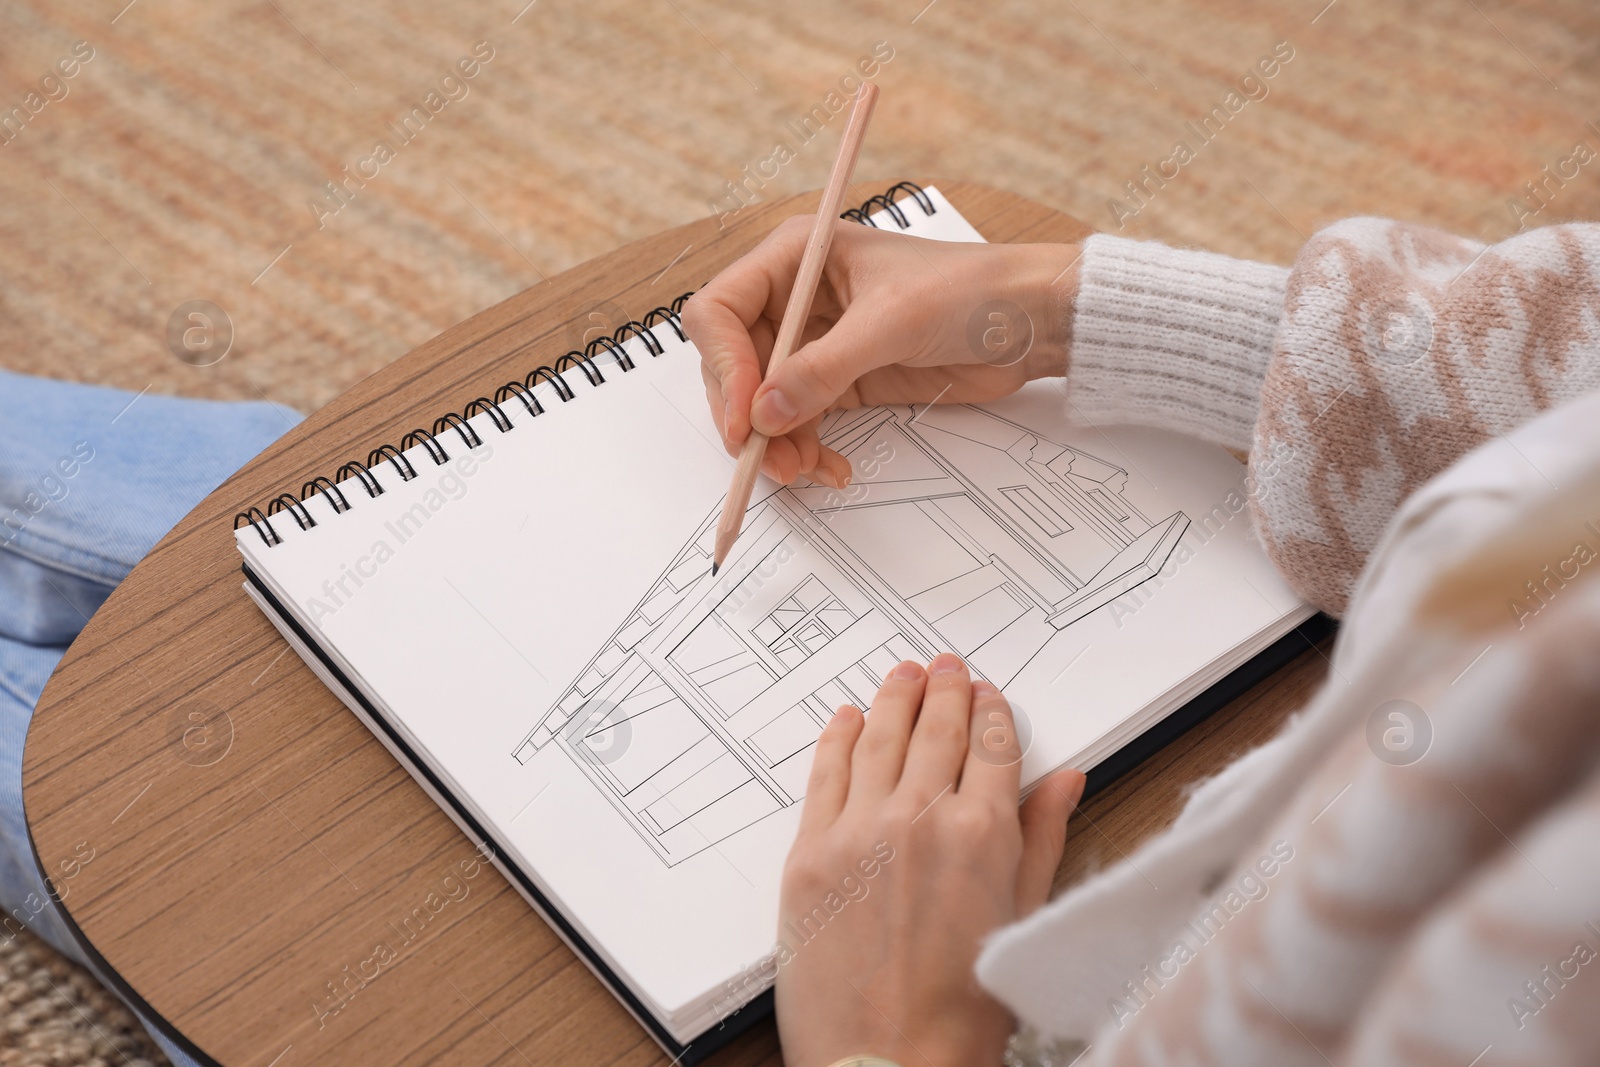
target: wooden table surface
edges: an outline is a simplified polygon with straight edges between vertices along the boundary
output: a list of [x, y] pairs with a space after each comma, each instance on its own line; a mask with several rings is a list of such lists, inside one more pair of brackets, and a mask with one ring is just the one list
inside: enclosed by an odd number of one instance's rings
[[[437, 910], [421, 935], [333, 1014], [331, 993], [417, 906], [444, 896], [443, 879], [475, 854], [471, 843], [288, 648], [244, 594], [231, 529], [235, 511], [289, 490], [550, 360], [589, 326], [620, 323], [703, 283], [783, 218], [817, 200], [808, 193], [747, 211], [725, 229], [712, 217], [635, 242], [533, 287], [451, 328], [328, 404], [215, 491], [164, 539], [94, 616], [46, 688], [33, 721], [25, 753], [24, 798], [37, 851], [71, 918], [123, 984], [211, 1059], [237, 1067], [323, 1063], [664, 1063], [657, 1046], [501, 877], [487, 867]], [[1326, 667], [1321, 650], [1309, 649], [1290, 665], [1085, 804], [1070, 833], [1061, 884], [1115, 860], [1174, 817], [1187, 786], [1272, 732], [1315, 689]], [[991, 241], [1072, 241], [1089, 229], [1059, 212], [983, 185], [937, 183]], [[716, 1064], [779, 1064], [775, 1030], [764, 1022], [712, 1059]], [[884, 183], [857, 183], [864, 196]]]

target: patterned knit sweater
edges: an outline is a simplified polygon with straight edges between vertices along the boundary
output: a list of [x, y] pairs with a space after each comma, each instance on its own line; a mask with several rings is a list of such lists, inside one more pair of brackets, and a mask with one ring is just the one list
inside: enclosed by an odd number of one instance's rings
[[1250, 453], [1250, 495], [1257, 528], [1273, 561], [1305, 599], [1334, 615], [1343, 614], [1354, 582], [1394, 512], [1418, 487], [1467, 452], [1554, 405], [1600, 387], [1600, 225], [1568, 225], [1532, 230], [1493, 246], [1390, 220], [1358, 217], [1316, 233], [1290, 269], [1100, 235], [1085, 242], [1067, 381], [1075, 407], [1092, 419], [1167, 425]]
[[[1575, 1065], [1595, 1062], [1600, 1043], [1600, 713], [1600, 253], [1600, 226], [1569, 225], [1529, 232], [1490, 247], [1399, 223], [1358, 218], [1318, 233], [1290, 270], [1100, 236], [1086, 242], [1068, 377], [1075, 407], [1089, 418], [1171, 425], [1249, 452], [1255, 523], [1275, 562], [1309, 600], [1344, 617], [1327, 684], [1281, 734], [1197, 788], [1174, 825], [1123, 860], [991, 938], [978, 961], [977, 979], [1014, 1010], [1046, 1053], [1014, 1062], [1106, 1065]], [[1549, 542], [1489, 587], [1465, 586], [1478, 603], [1450, 623], [1420, 607], [1452, 568], [1532, 529]]]

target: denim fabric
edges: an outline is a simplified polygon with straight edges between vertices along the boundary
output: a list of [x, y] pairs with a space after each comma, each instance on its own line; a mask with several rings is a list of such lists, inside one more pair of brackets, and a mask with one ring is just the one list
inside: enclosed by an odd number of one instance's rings
[[[21, 800], [21, 765], [27, 727], [41, 690], [66, 648], [115, 586], [167, 531], [219, 483], [300, 420], [293, 410], [262, 402], [226, 403], [141, 394], [0, 372], [0, 904], [8, 917], [0, 940], [20, 923], [74, 961], [86, 962], [47, 895], [29, 843]], [[193, 1062], [152, 1031], [158, 1042], [179, 1067]]]

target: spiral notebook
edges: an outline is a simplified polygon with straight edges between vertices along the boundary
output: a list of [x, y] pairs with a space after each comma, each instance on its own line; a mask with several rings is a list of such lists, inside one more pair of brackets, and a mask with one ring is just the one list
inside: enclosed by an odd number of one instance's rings
[[[953, 649], [1010, 696], [1022, 726], [1025, 784], [1070, 764], [1101, 782], [1304, 646], [1291, 631], [1313, 614], [1280, 580], [1252, 536], [1242, 466], [1225, 451], [1160, 431], [1075, 425], [1060, 387], [1039, 382], [995, 404], [855, 409], [827, 416], [821, 434], [855, 469], [852, 489], [760, 483], [733, 555], [717, 576], [708, 574], [714, 527], [732, 467], [707, 415], [696, 354], [679, 327], [683, 297], [590, 344], [305, 487], [238, 518], [236, 536], [250, 595], [307, 663], [393, 753], [678, 1062], [693, 1062], [770, 1008], [770, 985], [785, 956], [827, 932], [829, 900], [797, 929], [777, 930], [778, 876], [797, 823], [816, 734], [837, 705], [866, 705], [893, 664]], [[937, 189], [901, 184], [846, 217], [929, 240], [983, 240]]]

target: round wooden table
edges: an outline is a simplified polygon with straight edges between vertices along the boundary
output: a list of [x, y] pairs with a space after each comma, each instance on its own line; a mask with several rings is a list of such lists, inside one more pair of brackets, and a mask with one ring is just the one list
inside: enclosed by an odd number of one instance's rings
[[[814, 208], [815, 192], [683, 226], [613, 251], [489, 308], [427, 342], [315, 413], [212, 493], [165, 537], [92, 618], [47, 685], [30, 727], [24, 761], [24, 800], [37, 857], [83, 943], [119, 988], [204, 1062], [281, 1067], [318, 1063], [666, 1063], [658, 1047], [499, 874], [486, 865], [461, 878], [474, 847], [364, 728], [294, 655], [244, 593], [232, 534], [233, 514], [321, 475], [566, 351], [589, 329], [612, 327], [705, 282], [790, 214]], [[1185, 787], [1274, 730], [1323, 677], [1325, 659], [1310, 647], [1299, 658], [1095, 796], [1075, 819], [1058, 885], [1114, 860], [1174, 817]], [[979, 184], [946, 181], [937, 185], [991, 242], [1071, 242], [1090, 232], [1083, 224], [1041, 205]], [[782, 1063], [770, 1020], [743, 1035], [711, 1059], [718, 1064]], [[373, 948], [422, 906], [428, 921], [391, 963], [372, 975]], [[855, 186], [873, 194], [889, 182]]]

